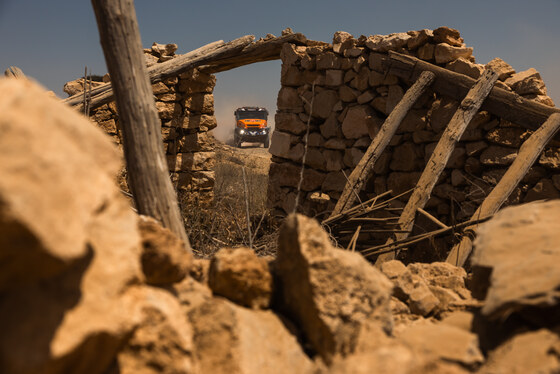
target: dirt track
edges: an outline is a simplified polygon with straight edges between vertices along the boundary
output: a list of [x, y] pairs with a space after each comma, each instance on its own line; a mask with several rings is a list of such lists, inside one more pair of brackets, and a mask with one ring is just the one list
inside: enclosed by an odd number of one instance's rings
[[229, 162], [247, 167], [253, 169], [258, 174], [263, 174], [267, 175], [270, 163], [271, 156], [267, 148], [263, 148], [261, 144], [245, 143], [242, 148], [238, 148], [216, 141], [216, 155], [218, 163], [223, 162]]

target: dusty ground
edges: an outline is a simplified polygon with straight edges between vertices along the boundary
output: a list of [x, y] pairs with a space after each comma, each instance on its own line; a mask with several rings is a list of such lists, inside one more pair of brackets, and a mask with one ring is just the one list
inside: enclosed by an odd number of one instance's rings
[[267, 148], [263, 148], [261, 144], [253, 143], [243, 143], [242, 148], [237, 148], [220, 142], [216, 140], [216, 155], [218, 163], [223, 162], [227, 163], [230, 162], [239, 165], [244, 165], [245, 167], [253, 169], [254, 172], [259, 174], [268, 175], [268, 168], [269, 170], [271, 156]]

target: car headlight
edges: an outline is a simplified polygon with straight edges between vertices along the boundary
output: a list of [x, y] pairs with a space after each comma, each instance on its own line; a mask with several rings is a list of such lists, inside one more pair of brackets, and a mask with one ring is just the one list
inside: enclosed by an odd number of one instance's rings
[[245, 132], [242, 128], [239, 132], [242, 136]]

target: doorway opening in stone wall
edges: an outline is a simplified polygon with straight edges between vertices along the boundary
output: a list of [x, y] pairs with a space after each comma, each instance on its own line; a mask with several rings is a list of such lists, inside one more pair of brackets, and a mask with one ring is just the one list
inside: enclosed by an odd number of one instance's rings
[[[271, 155], [261, 142], [243, 142], [241, 148], [234, 145], [234, 131], [236, 124], [234, 112], [237, 108], [249, 106], [265, 108], [268, 112], [268, 127], [271, 134], [274, 129], [274, 119], [276, 111], [276, 101], [280, 85], [281, 61], [269, 61], [256, 63], [221, 72], [215, 74], [216, 82], [214, 89], [214, 114], [217, 125], [210, 133], [213, 137], [215, 156], [211, 166], [214, 174], [213, 200], [207, 209], [203, 200], [194, 205], [200, 207], [185, 213], [188, 226], [195, 228], [191, 230], [190, 237], [198, 254], [205, 257], [210, 256], [218, 249], [225, 246], [252, 246], [259, 255], [266, 255], [274, 253], [276, 227], [271, 218], [267, 204], [268, 175]], [[260, 82], [256, 89], [246, 90], [247, 82]]]

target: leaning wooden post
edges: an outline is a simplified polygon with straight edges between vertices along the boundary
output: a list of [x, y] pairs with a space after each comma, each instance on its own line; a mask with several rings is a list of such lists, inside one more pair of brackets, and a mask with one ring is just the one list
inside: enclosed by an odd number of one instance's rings
[[422, 73], [415, 83], [410, 87], [397, 105], [387, 118], [372, 142], [358, 164], [352, 172], [335, 207], [330, 216], [331, 217], [335, 216], [345, 210], [351, 208], [355, 200], [355, 192], [359, 192], [372, 173], [375, 163], [386, 148], [395, 134], [398, 127], [410, 109], [418, 99], [431, 84], [435, 78], [435, 74], [426, 71]]
[[[497, 212], [532, 166], [543, 150], [546, 145], [554, 136], [560, 127], [560, 113], [555, 113], [550, 116], [546, 122], [523, 143], [515, 160], [501, 179], [470, 219], [483, 218], [492, 215]], [[460, 242], [454, 246], [448, 256], [446, 261], [457, 266], [464, 266], [472, 250], [472, 235], [476, 226], [472, 225], [465, 228], [465, 233]]]
[[101, 42], [115, 95], [119, 119], [122, 130], [124, 151], [131, 189], [139, 213], [153, 217], [159, 221], [185, 242], [185, 247], [191, 252], [190, 245], [178, 205], [176, 195], [170, 180], [161, 137], [161, 127], [144, 61], [140, 36], [133, 1], [129, 0], [91, 0], [95, 11]]
[[[456, 144], [462, 136], [468, 125], [490, 92], [499, 75], [491, 70], [487, 69], [467, 94], [463, 100], [443, 133], [441, 138], [431, 156], [412, 194], [399, 219], [398, 223], [401, 230], [408, 232], [395, 233], [395, 239], [389, 239], [387, 243], [397, 240], [401, 240], [407, 237], [414, 225], [415, 216], [418, 208], [423, 208], [428, 200], [435, 185], [439, 177], [443, 171], [454, 149]], [[396, 252], [390, 252], [379, 256], [376, 262], [378, 264], [395, 258]]]

